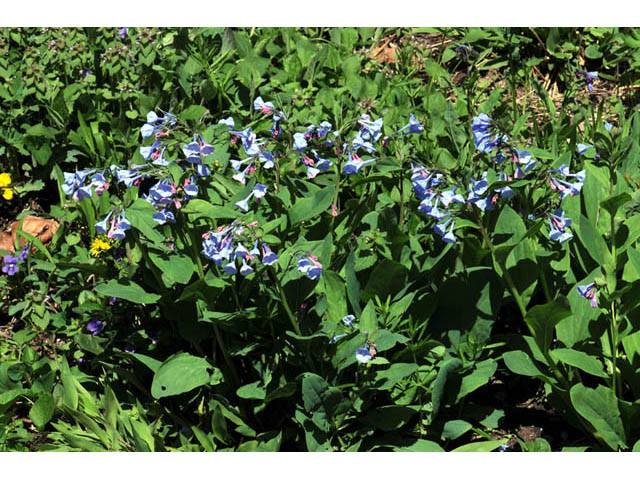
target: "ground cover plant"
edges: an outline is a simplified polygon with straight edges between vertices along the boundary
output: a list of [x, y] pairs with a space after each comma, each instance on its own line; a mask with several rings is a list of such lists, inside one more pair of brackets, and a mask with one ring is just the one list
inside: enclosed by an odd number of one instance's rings
[[6, 231], [0, 239], [0, 450], [18, 451], [640, 451], [640, 122], [637, 96], [640, 33], [625, 28], [424, 28], [186, 29], [124, 27], [119, 29], [3, 29], [0, 33], [0, 134], [0, 227]]

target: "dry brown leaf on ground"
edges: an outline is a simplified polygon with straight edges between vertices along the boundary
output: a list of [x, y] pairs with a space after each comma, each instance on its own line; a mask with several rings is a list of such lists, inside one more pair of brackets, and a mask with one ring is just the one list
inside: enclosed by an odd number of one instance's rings
[[[14, 244], [22, 221], [21, 230], [26, 233], [38, 238], [45, 246], [51, 240], [53, 236], [59, 228], [59, 223], [53, 220], [36, 217], [37, 216], [28, 215], [21, 220], [17, 220], [11, 223], [9, 233], [0, 233], [0, 249], [7, 250], [15, 254]], [[24, 237], [20, 239], [20, 245], [24, 246], [27, 241]]]
[[377, 46], [372, 49], [370, 54], [370, 58], [378, 61], [382, 63], [395, 63], [397, 60], [396, 54], [397, 46], [393, 43], [391, 43], [395, 36], [395, 34], [384, 40], [381, 45]]
[[14, 247], [11, 235], [7, 233], [1, 232], [0, 233], [0, 250], [3, 250], [8, 251], [12, 253], [15, 253]]

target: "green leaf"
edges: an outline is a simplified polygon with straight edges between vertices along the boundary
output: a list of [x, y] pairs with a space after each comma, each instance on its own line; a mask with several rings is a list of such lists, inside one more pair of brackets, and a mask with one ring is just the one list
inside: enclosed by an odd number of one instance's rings
[[151, 357], [142, 354], [134, 353], [129, 353], [134, 357], [150, 369], [154, 374], [159, 369], [162, 364], [162, 362]]
[[439, 445], [435, 442], [423, 439], [418, 439], [415, 443], [410, 446], [404, 447], [397, 447], [394, 451], [403, 452], [444, 452], [445, 450]]
[[255, 382], [239, 387], [236, 393], [240, 398], [249, 399], [264, 400], [266, 397], [266, 392], [264, 387], [260, 386], [261, 381], [255, 381]]
[[184, 72], [188, 75], [190, 76], [195, 75], [201, 72], [202, 71], [202, 67], [199, 61], [190, 56], [187, 60], [184, 66]]
[[603, 378], [608, 378], [608, 375], [604, 372], [602, 363], [595, 357], [589, 355], [581, 351], [565, 348], [551, 350], [550, 355], [556, 360], [580, 369], [589, 374]]
[[163, 362], [155, 373], [151, 388], [151, 393], [154, 398], [158, 399], [170, 396], [178, 395], [209, 383], [211, 376], [208, 370], [212, 368], [210, 364], [203, 358], [193, 356], [187, 353], [180, 353]]
[[385, 258], [377, 264], [371, 273], [368, 281], [364, 289], [361, 294], [362, 301], [366, 302], [378, 295], [382, 300], [386, 299], [388, 295], [391, 295], [397, 292], [405, 285], [409, 272], [406, 267], [399, 263]]
[[602, 57], [603, 55], [602, 53], [595, 44], [590, 44], [585, 50], [585, 56], [590, 59], [597, 59]]
[[193, 199], [182, 209], [183, 213], [190, 215], [194, 219], [202, 217], [213, 219], [234, 219], [238, 217], [238, 212], [231, 208], [213, 205], [205, 200], [199, 199]]
[[610, 215], [615, 216], [619, 208], [624, 205], [632, 199], [630, 195], [626, 192], [621, 194], [609, 197], [601, 202], [600, 205], [608, 211]]
[[78, 406], [78, 393], [73, 376], [70, 370], [66, 357], [62, 356], [60, 370], [61, 381], [63, 386], [63, 403], [72, 410], [77, 410]]
[[28, 393], [28, 390], [20, 388], [18, 389], [13, 389], [5, 391], [0, 394], [0, 408], [10, 404], [17, 398], [21, 395]]
[[418, 365], [413, 363], [394, 363], [384, 370], [381, 369], [376, 371], [374, 383], [377, 390], [390, 390], [401, 380], [415, 373], [418, 369]]
[[627, 254], [628, 260], [625, 264], [623, 272], [623, 280], [627, 282], [632, 283], [640, 279], [640, 251], [633, 247], [629, 247], [627, 250]]
[[38, 400], [34, 403], [29, 412], [29, 417], [39, 430], [43, 430], [46, 425], [51, 419], [54, 413], [55, 405], [52, 395], [48, 393], [44, 393], [39, 396]]
[[345, 264], [345, 275], [348, 298], [354, 313], [358, 317], [360, 317], [362, 311], [360, 307], [360, 284], [355, 273], [355, 254], [352, 249]]
[[310, 219], [328, 210], [332, 203], [335, 187], [331, 185], [320, 190], [310, 196], [297, 200], [289, 211], [289, 216], [291, 224], [294, 225], [306, 220]]
[[449, 376], [463, 364], [458, 358], [453, 358], [446, 361], [440, 368], [432, 388], [432, 421], [435, 419], [439, 410], [444, 391], [445, 385]]
[[212, 425], [212, 430], [214, 437], [223, 443], [228, 444], [230, 440], [227, 427], [227, 423], [221, 408], [220, 405], [216, 405], [213, 410], [211, 423]]
[[536, 377], [544, 377], [544, 375], [538, 368], [530, 357], [523, 351], [518, 350], [504, 353], [503, 355], [503, 359], [508, 369], [517, 374], [520, 375]]
[[363, 332], [367, 332], [369, 341], [374, 342], [377, 336], [378, 330], [378, 326], [377, 315], [376, 315], [374, 302], [370, 300], [365, 307], [362, 313], [360, 320], [360, 330]]
[[79, 345], [81, 349], [92, 353], [96, 355], [101, 354], [104, 350], [101, 344], [107, 340], [102, 338], [91, 335], [83, 333], [77, 333], [73, 338], [75, 342]]
[[366, 423], [370, 424], [383, 431], [393, 431], [399, 429], [407, 423], [417, 412], [417, 407], [414, 407], [402, 405], [389, 405], [370, 410], [362, 420]]
[[198, 120], [204, 115], [207, 110], [207, 108], [203, 106], [199, 105], [192, 105], [184, 110], [179, 116], [181, 120], [186, 121], [191, 121]]
[[164, 240], [164, 236], [155, 228], [158, 224], [154, 221], [152, 217], [156, 210], [149, 202], [141, 198], [138, 198], [127, 208], [126, 213], [127, 217], [133, 228], [138, 230], [153, 242], [161, 242]]
[[465, 396], [480, 387], [486, 384], [496, 371], [497, 367], [497, 362], [491, 359], [487, 359], [476, 364], [474, 370], [462, 378], [461, 386], [456, 399], [456, 403], [459, 401]]
[[566, 297], [558, 297], [551, 302], [543, 305], [536, 305], [527, 312], [525, 316], [525, 321], [532, 330], [535, 339], [542, 352], [547, 352], [552, 342], [556, 325], [562, 320], [572, 314]]
[[445, 440], [453, 440], [461, 436], [472, 428], [471, 424], [463, 420], [452, 420], [446, 422], [443, 428], [442, 437]]
[[149, 256], [151, 260], [159, 269], [162, 273], [162, 277], [164, 282], [167, 287], [171, 286], [175, 283], [188, 284], [195, 270], [195, 267], [191, 259], [187, 256], [172, 252], [149, 251]]
[[579, 228], [576, 229], [580, 240], [595, 262], [602, 266], [610, 263], [610, 253], [603, 237], [592, 223], [582, 214], [579, 219]]
[[329, 270], [323, 272], [321, 278], [322, 290], [325, 293], [327, 302], [327, 312], [329, 321], [334, 325], [337, 325], [346, 314], [347, 316], [347, 307], [344, 282], [338, 274]]
[[616, 396], [610, 389], [600, 385], [595, 389], [588, 388], [580, 384], [573, 386], [570, 392], [571, 402], [578, 413], [590, 423], [593, 428], [593, 435], [608, 445], [612, 450], [616, 450], [620, 447], [627, 448], [625, 434]]
[[161, 297], [160, 295], [147, 293], [144, 289], [134, 282], [126, 279], [117, 280], [113, 279], [106, 283], [100, 284], [95, 287], [97, 293], [102, 295], [115, 297], [139, 304], [152, 304], [157, 302]]
[[469, 444], [463, 445], [451, 451], [453, 452], [490, 452], [494, 450], [505, 443], [505, 440], [491, 440], [493, 441], [474, 442]]
[[50, 127], [47, 127], [40, 123], [30, 127], [26, 130], [25, 135], [33, 137], [43, 137], [49, 139], [54, 139], [58, 131]]
[[312, 415], [311, 420], [321, 431], [326, 432], [330, 430], [335, 416], [342, 411], [347, 409], [348, 405], [342, 395], [339, 389], [329, 386], [323, 378], [313, 373], [305, 373], [302, 382], [302, 395], [305, 410]]

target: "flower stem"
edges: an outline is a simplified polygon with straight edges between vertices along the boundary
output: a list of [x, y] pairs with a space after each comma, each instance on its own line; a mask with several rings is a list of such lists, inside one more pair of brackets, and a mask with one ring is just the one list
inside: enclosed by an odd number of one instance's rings
[[279, 297], [282, 304], [295, 332], [298, 336], [302, 336], [301, 330], [295, 317], [289, 306], [285, 293], [279, 278], [269, 270], [269, 272], [272, 277], [277, 288]]

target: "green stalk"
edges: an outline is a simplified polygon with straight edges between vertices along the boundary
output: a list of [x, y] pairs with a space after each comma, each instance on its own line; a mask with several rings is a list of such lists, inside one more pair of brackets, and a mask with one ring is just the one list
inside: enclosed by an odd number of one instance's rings
[[290, 308], [283, 288], [279, 278], [269, 270], [269, 272], [276, 286], [280, 300], [291, 323], [295, 332], [298, 336], [302, 336], [300, 328], [294, 314]]
[[[614, 299], [611, 303], [611, 317], [610, 330], [611, 352], [612, 374], [611, 384], [614, 395], [619, 394], [620, 386], [618, 380], [617, 366], [618, 348], [618, 329], [616, 307], [616, 303]], [[615, 291], [617, 259], [617, 255], [615, 241], [615, 211], [610, 216], [610, 245], [612, 260], [612, 266], [613, 272], [607, 275], [607, 280], [608, 288], [611, 292]], [[610, 162], [610, 195], [614, 194], [614, 184], [615, 172], [613, 162]], [[613, 280], [613, 285], [608, 284], [611, 277]]]
[[401, 147], [396, 146], [396, 155], [399, 160], [401, 168], [399, 176], [400, 176], [400, 203], [399, 222], [399, 227], [401, 232], [404, 224], [404, 164], [404, 158]]

